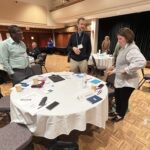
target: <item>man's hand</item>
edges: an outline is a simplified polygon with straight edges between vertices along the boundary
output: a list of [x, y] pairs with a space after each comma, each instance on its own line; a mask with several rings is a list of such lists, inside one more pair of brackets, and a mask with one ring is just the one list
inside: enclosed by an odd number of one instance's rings
[[75, 54], [79, 55], [81, 51], [79, 51], [81, 50], [76, 47], [73, 47], [73, 50]]

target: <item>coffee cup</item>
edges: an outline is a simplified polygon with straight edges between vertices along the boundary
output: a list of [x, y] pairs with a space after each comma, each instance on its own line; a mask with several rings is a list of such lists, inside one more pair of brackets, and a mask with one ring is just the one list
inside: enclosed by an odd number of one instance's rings
[[16, 84], [15, 87], [17, 92], [21, 92], [22, 91], [22, 87], [21, 84]]

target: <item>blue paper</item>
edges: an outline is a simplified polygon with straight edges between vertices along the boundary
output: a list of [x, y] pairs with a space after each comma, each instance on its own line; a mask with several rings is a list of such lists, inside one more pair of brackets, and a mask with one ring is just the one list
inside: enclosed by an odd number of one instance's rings
[[89, 101], [89, 102], [93, 104], [100, 101], [101, 99], [102, 101], [102, 98], [96, 95], [95, 95], [93, 96], [92, 96], [86, 99]]
[[24, 87], [30, 86], [29, 85], [29, 84], [22, 82], [21, 81], [21, 85]]
[[96, 84], [97, 84], [101, 82], [101, 81], [97, 79], [94, 79], [89, 82]]

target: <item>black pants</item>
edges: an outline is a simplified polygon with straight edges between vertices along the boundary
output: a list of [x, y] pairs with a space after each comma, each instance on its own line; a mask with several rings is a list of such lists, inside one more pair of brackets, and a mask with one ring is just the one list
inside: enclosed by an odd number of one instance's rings
[[28, 68], [22, 69], [15, 68], [13, 69], [14, 73], [12, 77], [13, 86], [18, 83], [25, 79], [27, 79], [29, 77], [33, 76], [33, 72], [31, 68], [30, 67], [26, 67]]
[[128, 103], [130, 96], [134, 90], [134, 88], [128, 87], [124, 87], [122, 88], [116, 88], [115, 91], [116, 108], [116, 112], [122, 117], [124, 117], [128, 108]]

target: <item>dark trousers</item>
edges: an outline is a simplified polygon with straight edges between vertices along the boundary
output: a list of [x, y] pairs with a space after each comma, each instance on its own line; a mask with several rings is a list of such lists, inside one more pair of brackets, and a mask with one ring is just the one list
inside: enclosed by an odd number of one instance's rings
[[31, 68], [30, 67], [26, 67], [28, 68], [22, 69], [15, 68], [13, 69], [14, 73], [12, 77], [13, 87], [14, 85], [19, 83], [25, 79], [27, 79], [29, 77], [33, 76], [33, 72]]
[[116, 88], [115, 91], [116, 108], [116, 112], [122, 117], [124, 117], [128, 108], [128, 103], [130, 96], [134, 90], [134, 88], [128, 87], [124, 87], [122, 88]]

